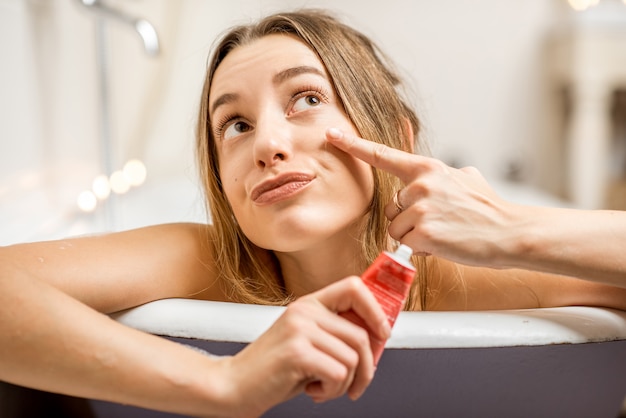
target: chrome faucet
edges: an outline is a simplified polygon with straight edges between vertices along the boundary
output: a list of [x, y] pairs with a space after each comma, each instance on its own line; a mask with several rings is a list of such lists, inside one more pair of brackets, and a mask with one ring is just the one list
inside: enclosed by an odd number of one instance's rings
[[158, 55], [160, 51], [158, 35], [153, 25], [149, 22], [143, 19], [139, 19], [128, 15], [118, 10], [112, 8], [103, 3], [101, 0], [77, 0], [90, 11], [100, 16], [114, 20], [132, 26], [142, 39], [146, 53], [149, 55], [154, 56]]
[[[109, 83], [110, 79], [109, 70], [108, 43], [106, 37], [106, 29], [108, 25], [108, 20], [129, 25], [138, 33], [143, 42], [145, 51], [149, 56], [156, 57], [160, 51], [159, 40], [156, 30], [150, 22], [130, 16], [107, 5], [101, 0], [77, 0], [84, 8], [96, 16], [95, 34], [100, 106], [99, 105], [100, 119], [99, 133], [100, 157], [100, 170], [109, 177], [118, 165], [115, 160], [114, 143], [112, 139], [111, 119], [110, 110]], [[104, 203], [102, 212], [104, 225], [107, 230], [115, 230], [118, 207], [115, 196]]]

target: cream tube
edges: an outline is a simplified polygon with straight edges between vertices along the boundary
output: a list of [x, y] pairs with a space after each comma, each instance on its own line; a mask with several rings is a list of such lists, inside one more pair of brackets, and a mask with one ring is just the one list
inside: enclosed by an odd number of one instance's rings
[[[411, 248], [401, 244], [394, 253], [386, 252], [381, 253], [362, 275], [361, 278], [373, 294], [383, 309], [392, 328], [395, 323], [398, 313], [402, 310], [415, 275], [416, 269], [410, 262], [410, 258], [413, 252]], [[377, 364], [383, 352], [385, 342], [372, 337], [370, 332], [370, 342], [375, 364]], [[351, 310], [341, 315], [357, 324], [365, 327], [364, 322]]]

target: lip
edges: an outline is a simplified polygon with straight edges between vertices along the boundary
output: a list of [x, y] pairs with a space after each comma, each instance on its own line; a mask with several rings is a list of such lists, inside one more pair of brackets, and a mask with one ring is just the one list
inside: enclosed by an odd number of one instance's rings
[[253, 202], [264, 205], [274, 203], [286, 199], [299, 192], [305, 187], [314, 179], [313, 175], [305, 173], [283, 173], [264, 181], [253, 188], [250, 195]]

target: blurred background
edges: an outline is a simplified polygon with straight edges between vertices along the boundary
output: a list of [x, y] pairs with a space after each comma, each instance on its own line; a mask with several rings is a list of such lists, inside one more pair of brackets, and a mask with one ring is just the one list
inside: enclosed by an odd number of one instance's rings
[[626, 209], [626, 3], [622, 0], [485, 0], [474, 2], [457, 0], [364, 2], [360, 0], [226, 0], [0, 0], [0, 244], [131, 228], [160, 222], [207, 221], [193, 156], [196, 113], [207, 57], [213, 40], [227, 28], [277, 10], [311, 7], [326, 8], [376, 40], [396, 63], [408, 81], [424, 125], [422, 139], [429, 143], [433, 155], [454, 166], [475, 165], [504, 197], [524, 203], [593, 208]]

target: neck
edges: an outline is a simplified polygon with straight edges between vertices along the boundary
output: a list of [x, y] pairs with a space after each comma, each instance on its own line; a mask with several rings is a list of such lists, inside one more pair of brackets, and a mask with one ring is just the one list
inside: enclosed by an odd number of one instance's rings
[[296, 252], [282, 253], [276, 253], [281, 269], [287, 291], [295, 297], [299, 297], [317, 290], [332, 283], [351, 275], [360, 275], [364, 269], [361, 251], [357, 239], [351, 238], [347, 245], [345, 240], [340, 240], [335, 244], [325, 242], [317, 248], [313, 248]]

